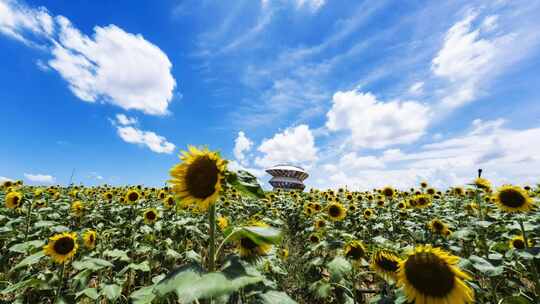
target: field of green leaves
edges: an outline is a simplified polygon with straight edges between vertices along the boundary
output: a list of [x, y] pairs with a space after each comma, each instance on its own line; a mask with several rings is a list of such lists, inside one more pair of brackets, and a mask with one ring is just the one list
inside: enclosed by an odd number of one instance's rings
[[24, 185], [20, 182], [5, 182], [0, 191], [0, 253], [0, 303], [388, 303], [448, 304], [473, 303], [540, 303], [540, 214], [537, 207], [540, 190], [538, 186], [514, 186], [492, 187], [488, 180], [472, 175], [471, 184], [444, 189], [431, 188], [428, 181], [410, 189], [396, 189], [390, 186], [369, 191], [327, 190], [311, 190], [307, 192], [264, 192], [250, 174], [242, 171], [235, 173], [226, 170], [226, 163], [217, 153], [191, 147], [171, 170], [171, 179], [165, 188], [150, 188], [139, 186], [57, 186], [41, 187]]

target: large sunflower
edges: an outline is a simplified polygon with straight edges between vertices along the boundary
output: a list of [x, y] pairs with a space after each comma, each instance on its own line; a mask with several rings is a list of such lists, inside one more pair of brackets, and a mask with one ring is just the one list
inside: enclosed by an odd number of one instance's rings
[[143, 216], [145, 224], [152, 224], [157, 221], [158, 217], [158, 213], [156, 209], [154, 208], [148, 208], [143, 212]]
[[509, 243], [510, 247], [516, 249], [520, 250], [532, 247], [534, 245], [532, 240], [530, 239], [527, 240], [528, 246], [525, 246], [525, 241], [523, 235], [518, 235], [520, 236], [516, 236], [509, 241]]
[[14, 209], [20, 207], [22, 203], [22, 195], [20, 192], [12, 191], [5, 196], [5, 204], [7, 208]]
[[445, 231], [448, 230], [448, 226], [442, 221], [439, 219], [434, 219], [429, 223], [429, 227], [432, 232], [436, 234], [444, 234]]
[[347, 215], [347, 211], [343, 206], [343, 205], [337, 202], [336, 202], [329, 204], [327, 208], [327, 213], [331, 220], [335, 221], [339, 221], [343, 220], [346, 216]]
[[532, 200], [528, 194], [525, 190], [518, 186], [505, 185], [498, 189], [494, 200], [497, 206], [504, 211], [509, 212], [526, 212], [531, 210], [534, 205]]
[[93, 230], [87, 230], [83, 235], [82, 237], [84, 242], [85, 247], [88, 249], [92, 249], [95, 247], [96, 243], [97, 233]]
[[448, 303], [457, 304], [472, 303], [474, 300], [474, 291], [462, 280], [470, 280], [471, 278], [459, 269], [457, 265], [459, 258], [448, 253], [438, 248], [433, 248], [429, 245], [421, 245], [408, 255], [407, 259], [399, 263], [398, 278], [398, 286], [402, 287], [409, 302], [413, 302], [417, 304], [444, 304]]
[[357, 261], [361, 260], [366, 254], [366, 250], [365, 247], [362, 242], [357, 240], [354, 240], [347, 243], [344, 248], [344, 253], [346, 257], [351, 259]]
[[193, 146], [189, 146], [188, 151], [184, 151], [180, 157], [182, 163], [175, 165], [170, 171], [172, 178], [170, 181], [172, 185], [172, 190], [184, 204], [191, 205], [195, 205], [202, 211], [207, 210], [209, 206], [216, 201], [222, 188], [221, 184], [226, 168], [226, 161], [221, 159], [218, 153], [209, 151], [208, 149], [199, 149]]
[[384, 188], [383, 188], [381, 192], [385, 197], [390, 198], [388, 197], [393, 197], [395, 195], [395, 191], [392, 187], [388, 186]]
[[[419, 194], [421, 195], [417, 195], [410, 200], [412, 206], [413, 206], [416, 208], [423, 208], [427, 207], [432, 204], [432, 199], [430, 195], [424, 194]], [[413, 201], [414, 201], [414, 205], [413, 205]]]
[[370, 267], [374, 271], [380, 276], [387, 281], [397, 281], [397, 272], [399, 268], [399, 265], [402, 261], [398, 256], [391, 252], [386, 250], [380, 250], [372, 255]]
[[49, 238], [49, 242], [45, 245], [43, 249], [45, 254], [49, 256], [57, 263], [61, 264], [72, 258], [75, 254], [78, 248], [77, 239], [77, 234], [74, 232], [66, 232], [59, 234], [57, 234]]

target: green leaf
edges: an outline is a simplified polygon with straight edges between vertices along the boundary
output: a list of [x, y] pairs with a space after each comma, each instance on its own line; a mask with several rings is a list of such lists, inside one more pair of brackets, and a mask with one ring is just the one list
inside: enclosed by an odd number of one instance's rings
[[470, 256], [469, 259], [472, 263], [472, 266], [479, 271], [488, 276], [493, 277], [491, 276], [496, 276], [502, 274], [504, 270], [502, 266], [495, 267], [488, 261], [480, 257], [476, 256]]
[[113, 284], [108, 284], [110, 285], [105, 285], [102, 289], [101, 294], [105, 295], [107, 299], [111, 300], [111, 301], [116, 299], [119, 297], [120, 297], [122, 289], [119, 285]]
[[133, 304], [148, 304], [152, 302], [152, 301], [156, 296], [153, 292], [154, 285], [151, 286], [147, 286], [139, 289], [134, 292], [130, 295]]
[[42, 220], [44, 221], [39, 221], [35, 223], [34, 223], [33, 227], [37, 229], [43, 228], [46, 227], [50, 227], [55, 225], [58, 223], [55, 221], [46, 221]]
[[119, 259], [123, 261], [130, 261], [130, 259], [127, 255], [127, 252], [122, 250], [116, 249], [112, 250], [107, 250], [104, 252], [103, 253], [104, 255], [110, 257], [114, 259]]
[[98, 299], [99, 295], [96, 289], [94, 288], [87, 288], [77, 293], [76, 294], [76, 298], [78, 298], [82, 295], [84, 295], [94, 300]]
[[9, 248], [9, 251], [21, 253], [26, 253], [32, 249], [42, 247], [45, 243], [44, 241], [40, 240], [32, 240], [34, 241], [29, 241], [17, 244]]
[[170, 258], [175, 259], [179, 259], [183, 256], [181, 254], [174, 250], [170, 248], [166, 250], [165, 255]]
[[1, 294], [5, 295], [13, 292], [21, 290], [20, 292], [24, 292], [27, 288], [29, 288], [45, 284], [45, 282], [41, 280], [35, 278], [31, 278], [23, 281], [21, 281], [8, 287], [1, 291]]
[[329, 284], [325, 282], [321, 281], [317, 281], [310, 286], [310, 290], [314, 293], [317, 298], [321, 299], [328, 298], [331, 294], [332, 290], [332, 286]]
[[510, 296], [512, 297], [508, 297], [504, 298], [501, 304], [531, 304], [534, 303], [530, 301], [526, 298], [522, 296]]
[[105, 268], [114, 266], [113, 264], [106, 260], [96, 258], [92, 258], [84, 257], [81, 261], [77, 261], [73, 262], [73, 267], [78, 270], [91, 269], [89, 270], [96, 271]]
[[248, 238], [252, 241], [257, 244], [278, 244], [281, 240], [281, 231], [275, 228], [271, 227], [245, 226], [247, 227], [232, 227], [224, 232], [231, 241], [238, 240], [242, 238]]
[[335, 282], [340, 281], [343, 277], [345, 274], [349, 273], [352, 269], [352, 267], [350, 263], [344, 258], [340, 256], [336, 256], [332, 261], [327, 264], [327, 267], [329, 272], [331, 276], [331, 280]]
[[286, 294], [287, 293], [276, 291], [270, 291], [260, 295], [263, 304], [273, 304], [277, 303], [284, 304], [294, 304], [298, 303], [291, 298]]
[[129, 269], [135, 270], [136, 271], [149, 272], [150, 270], [149, 262], [148, 261], [144, 261], [138, 264], [134, 263], [131, 263], [121, 270], [119, 274], [122, 275]]
[[195, 263], [191, 263], [174, 270], [166, 276], [163, 280], [156, 284], [154, 288], [154, 292], [161, 296], [165, 295], [175, 290], [177, 286], [182, 286], [198, 280], [203, 272], [202, 268], [199, 264]]
[[34, 254], [27, 257], [17, 264], [12, 270], [12, 271], [17, 269], [23, 267], [35, 264], [39, 262], [45, 255], [45, 253], [41, 250]]

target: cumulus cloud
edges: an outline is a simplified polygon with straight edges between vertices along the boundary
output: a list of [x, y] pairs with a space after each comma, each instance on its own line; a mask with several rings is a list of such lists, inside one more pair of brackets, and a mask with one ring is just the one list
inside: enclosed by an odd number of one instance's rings
[[327, 114], [327, 119], [326, 126], [330, 131], [338, 131], [343, 130], [351, 132], [351, 140], [354, 145], [358, 147], [381, 148], [393, 145], [410, 143], [416, 141], [424, 134], [430, 119], [430, 113], [429, 108], [421, 103], [414, 101], [395, 101], [383, 102], [377, 99], [373, 94], [354, 91], [350, 91], [342, 92], [340, 91], [334, 94], [332, 101], [332, 107]]
[[175, 145], [167, 140], [166, 138], [155, 133], [156, 132], [142, 130], [132, 125], [136, 123], [136, 119], [128, 117], [122, 114], [118, 114], [116, 117], [116, 121], [110, 121], [117, 129], [117, 133], [125, 142], [142, 145], [147, 147], [154, 152], [159, 153], [171, 154], [175, 150]]
[[167, 56], [160, 48], [144, 39], [142, 35], [129, 33], [115, 25], [95, 26], [93, 36], [88, 36], [82, 33], [66, 18], [62, 16], [53, 17], [43, 7], [38, 9], [27, 7], [13, 0], [0, 0], [0, 32], [26, 43], [40, 46], [49, 51], [52, 59], [48, 61], [48, 66], [57, 71], [68, 83], [70, 89], [80, 99], [87, 102], [106, 102], [127, 110], [134, 109], [153, 115], [163, 115], [168, 113], [167, 108], [173, 97], [176, 82], [171, 73], [172, 65]]
[[34, 183], [47, 184], [51, 184], [55, 182], [55, 177], [45, 174], [36, 174], [24, 173], [24, 177], [29, 181]]
[[317, 160], [317, 149], [315, 145], [314, 137], [311, 131], [307, 125], [302, 124], [295, 127], [291, 127], [280, 133], [275, 134], [271, 139], [265, 139], [257, 149], [263, 155], [255, 159], [255, 163], [261, 167], [267, 167], [282, 163], [290, 163], [309, 166], [312, 163]]
[[474, 179], [477, 168], [483, 168], [485, 176], [498, 185], [506, 183], [534, 184], [538, 182], [534, 173], [540, 171], [540, 146], [535, 139], [540, 135], [540, 127], [525, 129], [514, 129], [505, 127], [505, 120], [499, 119], [486, 121], [477, 119], [472, 122], [470, 129], [463, 134], [420, 146], [417, 151], [409, 152], [404, 152], [398, 149], [388, 149], [377, 155], [360, 155], [355, 152], [349, 152], [323, 163], [318, 163], [313, 170], [314, 175], [312, 181], [307, 181], [319, 187], [341, 187], [346, 185], [354, 189], [369, 189], [373, 187], [381, 187], [387, 184], [406, 189], [412, 186], [417, 186], [420, 181], [425, 180], [438, 187], [443, 187], [466, 184]]
[[238, 134], [237, 138], [235, 140], [235, 144], [234, 148], [233, 153], [235, 157], [240, 163], [244, 163], [246, 158], [245, 157], [244, 153], [248, 151], [252, 148], [253, 144], [253, 143], [250, 139], [246, 137], [245, 133], [241, 130]]

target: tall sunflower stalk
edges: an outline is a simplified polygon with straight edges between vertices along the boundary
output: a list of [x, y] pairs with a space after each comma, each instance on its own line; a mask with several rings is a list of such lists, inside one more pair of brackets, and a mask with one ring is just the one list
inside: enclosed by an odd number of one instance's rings
[[[535, 288], [535, 292], [538, 300], [539, 298], [540, 300], [540, 276], [539, 276], [537, 268], [534, 262], [534, 260], [530, 260], [529, 266], [532, 270], [531, 272], [533, 276]], [[525, 249], [528, 250], [529, 248], [529, 240], [528, 240], [524, 225], [523, 219], [520, 215], [520, 217], [518, 217], [518, 222], [522, 233]]]
[[207, 213], [209, 224], [209, 238], [208, 271], [215, 271], [215, 241], [216, 239], [215, 230], [216, 208], [215, 203], [219, 197], [226, 169], [227, 162], [221, 158], [217, 152], [210, 151], [206, 148], [200, 149], [193, 146], [189, 146], [187, 151], [183, 151], [180, 156], [181, 162], [173, 167], [170, 171], [171, 177], [172, 191], [184, 206], [194, 206], [199, 210]]
[[29, 205], [26, 216], [26, 222], [24, 238], [24, 242], [28, 241], [27, 240], [28, 235], [29, 231], [31, 216], [32, 209], [33, 205], [32, 202], [29, 202]]

